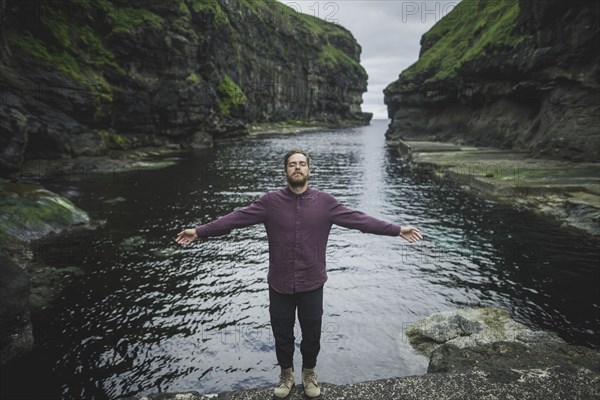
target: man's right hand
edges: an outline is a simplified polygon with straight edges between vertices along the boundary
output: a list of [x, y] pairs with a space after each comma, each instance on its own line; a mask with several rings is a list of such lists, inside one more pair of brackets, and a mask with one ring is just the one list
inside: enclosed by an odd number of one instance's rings
[[197, 236], [195, 228], [190, 228], [192, 229], [186, 229], [180, 232], [176, 238], [176, 242], [180, 244], [185, 245], [190, 243], [197, 239]]

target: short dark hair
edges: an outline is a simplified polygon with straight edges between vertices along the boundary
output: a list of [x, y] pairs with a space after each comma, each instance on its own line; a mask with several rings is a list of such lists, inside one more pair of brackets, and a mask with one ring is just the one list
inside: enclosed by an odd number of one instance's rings
[[307, 165], [309, 166], [310, 164], [309, 155], [302, 150], [298, 148], [295, 148], [291, 150], [284, 156], [284, 170], [287, 169], [287, 164], [288, 160], [292, 155], [297, 154], [301, 154], [305, 156], [307, 161]]

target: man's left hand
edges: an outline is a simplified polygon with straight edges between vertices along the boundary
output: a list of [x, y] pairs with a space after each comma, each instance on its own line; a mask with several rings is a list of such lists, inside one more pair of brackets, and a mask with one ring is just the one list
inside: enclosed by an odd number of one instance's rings
[[400, 230], [399, 236], [403, 237], [406, 240], [411, 243], [413, 243], [419, 240], [423, 239], [419, 229], [415, 227], [411, 226], [407, 226], [405, 227], [401, 227], [401, 232]]

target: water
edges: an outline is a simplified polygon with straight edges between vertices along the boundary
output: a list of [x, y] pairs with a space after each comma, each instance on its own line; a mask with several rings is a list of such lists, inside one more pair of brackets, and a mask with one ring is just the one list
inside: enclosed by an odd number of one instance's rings
[[[438, 183], [404, 168], [383, 139], [387, 121], [375, 121], [368, 127], [303, 134], [282, 135], [221, 142], [213, 149], [180, 155], [179, 163], [166, 169], [114, 174], [76, 182], [57, 183], [50, 188], [68, 196], [95, 219], [107, 221], [96, 233], [73, 243], [56, 244], [69, 251], [55, 251], [54, 263], [60, 266], [75, 264], [86, 271], [51, 307], [35, 317], [37, 351], [10, 371], [3, 371], [2, 391], [5, 396], [56, 398], [108, 398], [165, 391], [193, 390], [206, 393], [273, 385], [278, 375], [268, 313], [267, 268], [268, 251], [264, 227], [258, 225], [182, 247], [173, 242], [179, 230], [212, 220], [250, 202], [263, 193], [283, 186], [282, 157], [289, 148], [302, 147], [311, 154], [312, 185], [337, 197], [342, 203], [381, 219], [419, 227], [426, 239], [413, 245], [394, 237], [369, 235], [336, 226], [332, 228], [327, 254], [329, 279], [325, 287], [322, 347], [318, 365], [320, 381], [340, 384], [425, 373], [428, 361], [414, 352], [402, 334], [404, 327], [432, 313], [469, 306], [500, 306], [507, 309], [513, 318], [533, 328], [552, 330], [571, 343], [599, 348], [599, 244], [589, 238], [565, 234], [552, 223], [466, 194], [451, 185]], [[297, 371], [301, 361], [298, 345], [295, 361]]]

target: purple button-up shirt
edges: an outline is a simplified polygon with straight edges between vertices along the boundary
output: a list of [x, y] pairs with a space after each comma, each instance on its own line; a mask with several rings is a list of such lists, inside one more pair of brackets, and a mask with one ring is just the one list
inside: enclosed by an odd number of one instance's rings
[[330, 194], [308, 187], [304, 193], [298, 195], [287, 187], [264, 194], [249, 206], [234, 211], [209, 223], [194, 228], [199, 238], [229, 234], [232, 229], [263, 223], [266, 229], [269, 246], [269, 264], [268, 283], [275, 291], [285, 294], [308, 291], [318, 288], [327, 280], [326, 265], [326, 246], [332, 224], [359, 230], [364, 233], [393, 236], [399, 236], [401, 226], [382, 221], [346, 207]]

